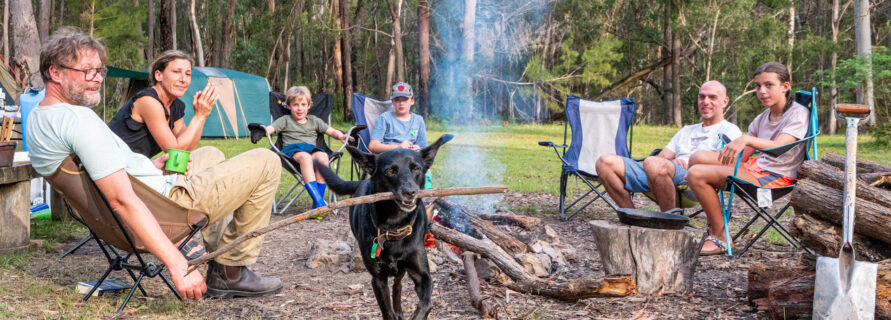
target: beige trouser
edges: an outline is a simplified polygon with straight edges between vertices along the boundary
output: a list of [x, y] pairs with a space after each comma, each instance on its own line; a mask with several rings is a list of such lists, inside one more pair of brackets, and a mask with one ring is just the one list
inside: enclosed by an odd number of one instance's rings
[[[193, 151], [190, 156], [191, 162], [190, 174], [195, 174], [225, 161], [225, 155], [217, 148], [210, 146], [206, 146]], [[206, 252], [213, 252], [218, 248], [219, 242], [226, 228], [233, 218], [231, 214], [225, 214], [224, 217], [212, 223], [208, 223], [201, 231], [204, 244]]]
[[[212, 163], [213, 159], [199, 159], [206, 157], [219, 159], [223, 154], [212, 147], [204, 147], [195, 151], [196, 156], [193, 162], [194, 173], [179, 178], [169, 194], [169, 198], [183, 207], [207, 213], [210, 224], [212, 224], [231, 215], [232, 221], [228, 223], [219, 243], [220, 248], [241, 235], [268, 225], [281, 172], [281, 165], [278, 156], [266, 149], [253, 149], [199, 171], [197, 161], [204, 163]], [[256, 262], [262, 242], [262, 236], [244, 241], [233, 249], [222, 254], [215, 259], [220, 264], [232, 266], [245, 266]]]

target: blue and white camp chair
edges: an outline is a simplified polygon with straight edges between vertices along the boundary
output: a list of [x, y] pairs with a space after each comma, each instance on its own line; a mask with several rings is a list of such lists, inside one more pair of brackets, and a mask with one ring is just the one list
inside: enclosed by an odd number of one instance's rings
[[[618, 209], [610, 200], [604, 197], [605, 191], [598, 191], [600, 185], [595, 167], [596, 162], [603, 154], [614, 154], [625, 157], [630, 157], [632, 128], [635, 111], [635, 103], [633, 99], [627, 98], [605, 101], [592, 101], [583, 99], [576, 96], [568, 96], [565, 109], [566, 121], [564, 128], [564, 141], [562, 145], [557, 145], [549, 141], [540, 141], [539, 145], [552, 147], [562, 163], [560, 182], [560, 210], [561, 220], [566, 221], [598, 199], [602, 198], [612, 209]], [[564, 205], [567, 192], [567, 184], [569, 176], [575, 176], [588, 186], [589, 190], [568, 205]], [[590, 195], [594, 197], [567, 216], [565, 212]], [[572, 132], [570, 144], [566, 145], [568, 129]], [[596, 185], [592, 184], [591, 180], [596, 181]], [[564, 149], [563, 153], [557, 149]]]
[[[763, 219], [766, 223], [738, 254], [740, 256], [745, 253], [770, 227], [775, 230], [790, 243], [799, 249], [803, 249], [813, 254], [811, 250], [802, 246], [796, 238], [790, 234], [789, 230], [778, 220], [791, 205], [790, 201], [774, 214], [768, 212], [769, 206], [763, 207], [759, 206], [759, 189], [765, 189], [770, 191], [771, 204], [778, 199], [788, 194], [794, 189], [795, 185], [773, 188], [762, 188], [740, 178], [736, 177], [740, 164], [743, 160], [741, 151], [736, 162], [733, 175], [727, 177], [724, 191], [728, 191], [729, 195], [725, 201], [724, 192], [719, 191], [724, 222], [725, 238], [729, 236], [728, 222], [731, 217], [731, 212], [734, 195], [738, 196], [756, 213], [743, 228], [733, 236], [734, 243], [741, 236], [746, 233], [755, 221]], [[813, 87], [811, 91], [798, 91], [795, 95], [795, 101], [811, 110], [808, 129], [805, 138], [775, 148], [756, 150], [756, 153], [765, 153], [778, 156], [793, 149], [801, 144], [805, 144], [805, 150], [804, 154], [805, 160], [817, 159], [817, 142], [816, 138], [820, 133], [818, 127], [817, 104], [817, 90]], [[728, 256], [733, 256], [733, 249], [728, 245], [727, 252]], [[723, 135], [724, 142], [729, 142], [729, 138]]]
[[[368, 145], [370, 142], [370, 136], [374, 129], [377, 120], [381, 114], [394, 109], [391, 100], [381, 100], [369, 97], [359, 93], [353, 93], [352, 100], [352, 110], [357, 126], [366, 126], [366, 129], [358, 131], [360, 139], [355, 142], [358, 149], [364, 152], [369, 152]], [[353, 160], [351, 167], [351, 179], [353, 176], [353, 172], [357, 172], [357, 176], [364, 176], [364, 175]]]

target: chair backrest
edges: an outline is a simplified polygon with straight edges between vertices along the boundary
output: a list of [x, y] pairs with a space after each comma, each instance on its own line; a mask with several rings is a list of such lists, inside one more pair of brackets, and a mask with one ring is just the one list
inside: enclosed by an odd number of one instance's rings
[[[52, 175], [45, 177], [51, 186], [55, 190], [74, 208], [81, 221], [100, 239], [117, 248], [125, 251], [132, 252], [134, 246], [137, 252], [147, 252], [143, 242], [132, 235], [132, 230], [131, 226], [125, 226], [127, 235], [121, 229], [122, 221], [112, 210], [94, 182], [83, 168], [75, 162], [73, 155], [66, 158], [59, 167]], [[189, 235], [195, 225], [206, 218], [206, 214], [186, 209], [147, 186], [132, 176], [128, 175], [134, 191], [152, 213], [164, 232], [171, 241], [177, 242]], [[128, 238], [133, 241], [133, 247], [128, 242]]]
[[[820, 134], [819, 128], [817, 103], [818, 99], [818, 93], [814, 87], [809, 91], [800, 90], [795, 93], [795, 101], [806, 107], [810, 110], [810, 117], [806, 137], [813, 137]], [[817, 141], [815, 137], [809, 141], [807, 146], [808, 150], [805, 154], [807, 160], [817, 159], [818, 154], [817, 151]]]
[[[330, 116], [332, 107], [331, 102], [331, 93], [321, 93], [313, 94], [312, 99], [313, 104], [308, 113], [317, 117], [323, 120], [330, 126], [331, 122]], [[290, 115], [290, 112], [287, 108], [284, 94], [277, 92], [270, 92], [270, 112], [273, 121], [281, 116]], [[331, 155], [332, 152], [324, 135], [318, 135], [316, 142], [316, 146], [324, 150]], [[276, 138], [275, 145], [280, 151], [283, 147], [280, 132]]]
[[352, 110], [357, 125], [366, 125], [367, 128], [359, 132], [360, 140], [357, 147], [364, 152], [369, 152], [367, 145], [370, 141], [370, 135], [373, 130], [378, 117], [386, 111], [393, 110], [393, 106], [391, 100], [381, 100], [373, 98], [357, 93], [353, 93], [352, 100]]
[[635, 110], [635, 101], [631, 98], [623, 98], [605, 101], [596, 101], [586, 100], [576, 96], [568, 96], [565, 109], [567, 121], [572, 133], [570, 146], [563, 158], [579, 170], [596, 175], [595, 163], [599, 157], [605, 154], [614, 154], [630, 158], [631, 142], [631, 132]]

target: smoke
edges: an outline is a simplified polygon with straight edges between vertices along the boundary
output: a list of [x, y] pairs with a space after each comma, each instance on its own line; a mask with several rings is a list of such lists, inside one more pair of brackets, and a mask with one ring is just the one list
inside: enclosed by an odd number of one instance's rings
[[[435, 3], [433, 13], [435, 36], [439, 41], [435, 55], [437, 60], [431, 81], [431, 105], [434, 113], [444, 120], [447, 132], [455, 134], [456, 138], [449, 145], [450, 153], [437, 161], [444, 175], [436, 182], [437, 186], [479, 186], [503, 184], [505, 166], [492, 151], [494, 146], [499, 146], [498, 141], [484, 141], [482, 134], [490, 125], [502, 122], [502, 117], [482, 110], [491, 110], [492, 99], [502, 99], [501, 104], [514, 97], [505, 95], [483, 99], [484, 94], [478, 91], [492, 80], [517, 81], [521, 79], [524, 67], [546, 27], [544, 22], [547, 17], [552, 0], [479, 0], [476, 7], [473, 50], [472, 58], [462, 57], [464, 45], [465, 0], [443, 0]], [[480, 212], [493, 212], [504, 195], [454, 197], [452, 201]]]

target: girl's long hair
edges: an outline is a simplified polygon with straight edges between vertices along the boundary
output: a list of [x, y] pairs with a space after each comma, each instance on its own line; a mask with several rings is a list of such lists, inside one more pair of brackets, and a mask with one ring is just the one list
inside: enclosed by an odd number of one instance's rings
[[[781, 63], [775, 62], [768, 62], [758, 67], [755, 71], [752, 77], [754, 77], [762, 73], [768, 72], [776, 74], [781, 83], [790, 82], [791, 75], [787, 67]], [[791, 95], [791, 88], [786, 91], [786, 103], [783, 109], [784, 113], [789, 109], [794, 101]]]

